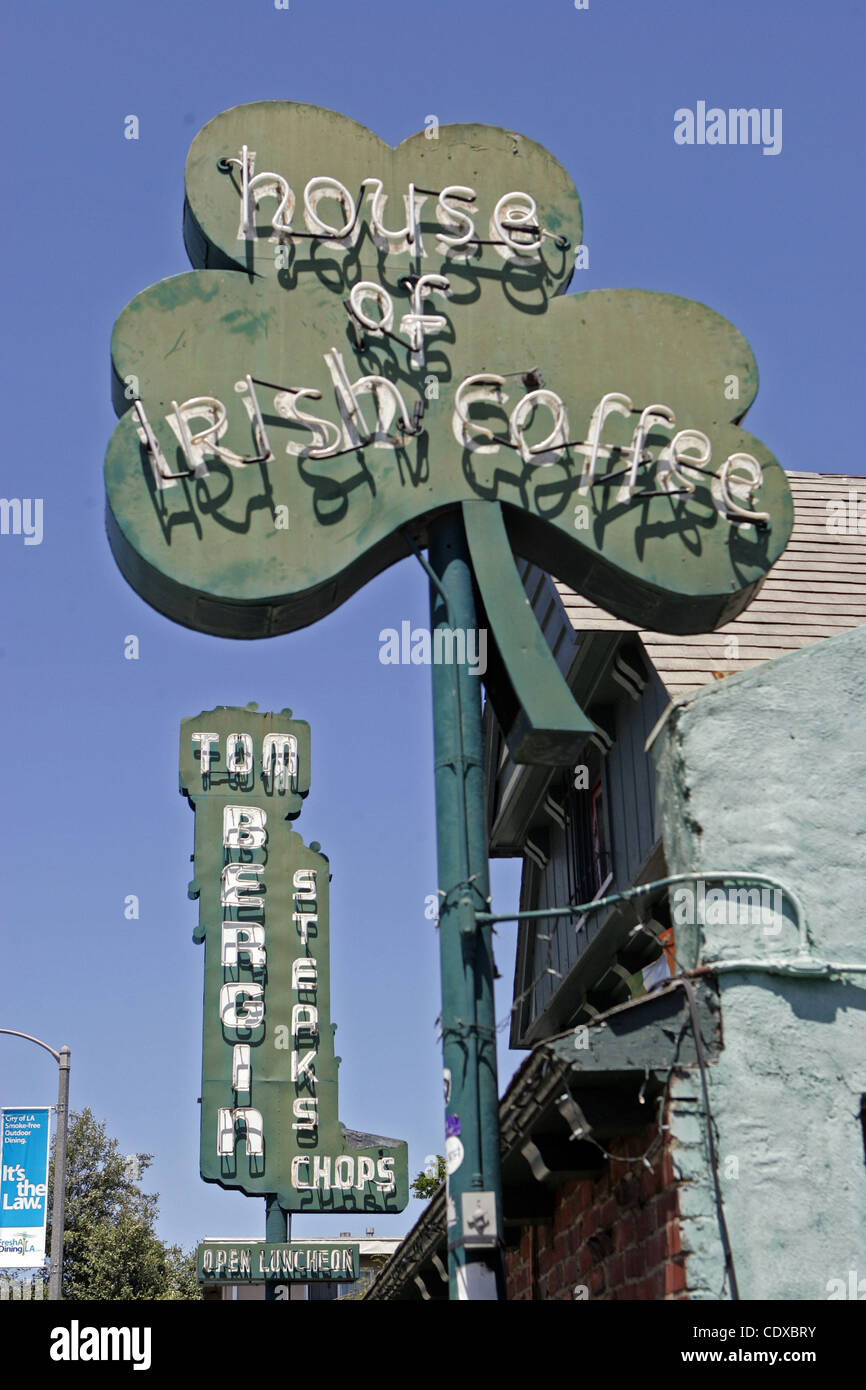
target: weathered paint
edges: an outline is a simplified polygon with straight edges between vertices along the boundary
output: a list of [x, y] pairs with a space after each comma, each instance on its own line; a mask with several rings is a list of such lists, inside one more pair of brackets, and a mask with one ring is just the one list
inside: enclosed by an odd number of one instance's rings
[[[866, 628], [862, 627], [714, 684], [673, 709], [654, 747], [666, 856], [670, 873], [730, 869], [777, 875], [802, 902], [811, 942], [807, 955], [811, 961], [866, 965], [863, 925], [863, 885], [866, 868], [866, 741], [863, 737]], [[866, 974], [800, 979], [755, 968], [719, 973], [724, 1047], [708, 1071], [710, 1103], [717, 1134], [721, 1186], [741, 1298], [778, 1300], [844, 1298], [866, 1275], [866, 1174], [861, 1099], [866, 1091]], [[698, 1076], [673, 1080], [671, 1130], [682, 1187], [680, 1198], [689, 1287], [696, 1299], [726, 1297]], [[677, 953], [686, 964], [743, 961], [789, 963], [801, 959], [789, 904], [781, 931], [768, 935], [760, 925], [707, 925], [702, 948], [693, 929], [677, 928]]]
[[[262, 101], [229, 108], [205, 125], [191, 144], [185, 167], [185, 240], [191, 263], [198, 268], [223, 268], [274, 276], [277, 239], [268, 224], [277, 204], [269, 197], [257, 211], [255, 240], [239, 240], [239, 168], [220, 173], [216, 160], [238, 156], [244, 143], [255, 152], [255, 172], [270, 171], [286, 177], [298, 199], [292, 227], [304, 231], [303, 191], [309, 179], [325, 175], [342, 182], [354, 201], [365, 178], [381, 179], [387, 199], [384, 222], [393, 228], [406, 218], [403, 200], [411, 180], [417, 187], [425, 273], [458, 272], [457, 295], [475, 303], [479, 296], [525, 302], [535, 312], [570, 280], [582, 230], [580, 199], [568, 173], [545, 148], [523, 134], [484, 124], [440, 125], [436, 141], [417, 132], [393, 148], [364, 126], [335, 111], [306, 103]], [[489, 239], [489, 217], [500, 196], [518, 188], [535, 195], [540, 223], [568, 240], [566, 247], [547, 240], [539, 265], [521, 265], [519, 272], [503, 276], [505, 262], [496, 247], [484, 245], [464, 263], [445, 256], [437, 245], [434, 191], [459, 184], [475, 189], [477, 235]], [[289, 234], [283, 240], [290, 250], [289, 265], [279, 272], [282, 289], [294, 289], [305, 276], [315, 277], [325, 295], [343, 295], [357, 280], [374, 279], [393, 292], [397, 278], [415, 268], [415, 255], [409, 248], [384, 250], [370, 232], [370, 191], [363, 201], [357, 240], [350, 248], [349, 277], [341, 275], [342, 243], [332, 238], [324, 246]], [[325, 221], [334, 213], [334, 203], [322, 210]], [[489, 273], [475, 279], [479, 266]]]
[[[489, 904], [488, 862], [484, 808], [484, 769], [480, 690], [464, 665], [432, 664], [438, 886], [440, 895], [439, 937], [442, 990], [441, 1026], [445, 1101], [445, 1147], [450, 1297], [466, 1298], [467, 1280], [482, 1285], [473, 1297], [488, 1299], [504, 1298], [504, 1268], [501, 1249], [502, 1224], [493, 946], [491, 926], [478, 926], [474, 915]], [[471, 568], [466, 540], [459, 522], [444, 521], [435, 529], [430, 550], [430, 629], [443, 626], [470, 627], [476, 623]], [[488, 1225], [484, 1231], [472, 1230], [474, 1203], [483, 1197], [487, 1206]], [[493, 1247], [477, 1240], [479, 1233], [495, 1241]]]
[[558, 766], [573, 763], [594, 730], [594, 723], [583, 713], [559, 669], [531, 607], [515, 563], [506, 561], [510, 550], [501, 509], [477, 500], [463, 504], [462, 512], [475, 580], [484, 602], [478, 621], [490, 630], [491, 641], [486, 686], [492, 697], [513, 761], [518, 762]]
[[[483, 309], [447, 307], [457, 341], [449, 350], [439, 399], [425, 402], [424, 435], [398, 448], [376, 446], [334, 459], [294, 459], [285, 452], [310, 440], [273, 411], [273, 392], [257, 387], [275, 459], [240, 469], [214, 462], [208, 475], [156, 491], [130, 409], [116, 427], [106, 459], [109, 538], [122, 571], [149, 602], [185, 625], [230, 636], [256, 637], [303, 626], [335, 608], [371, 577], [408, 553], [399, 528], [413, 527], [423, 544], [429, 517], [469, 499], [504, 503], [512, 547], [619, 616], [657, 630], [700, 631], [736, 617], [785, 546], [793, 520], [785, 474], [762, 444], [725, 418], [718, 386], [732, 362], [746, 379], [753, 370], [747, 346], [730, 324], [706, 307], [667, 295], [625, 290], [570, 296], [552, 303], [543, 319], [525, 318], [512, 309], [513, 327]], [[319, 391], [322, 402], [303, 403], [318, 418], [339, 420], [325, 356], [336, 344], [344, 353], [350, 377], [383, 369], [390, 352], [373, 347], [353, 366], [342, 301], [302, 282], [288, 295], [228, 271], [198, 271], [165, 281], [157, 298], [145, 291], [126, 308], [115, 326], [113, 349], [116, 379], [136, 378], [152, 425], [172, 467], [183, 468], [183, 458], [165, 419], [175, 401], [211, 394], [229, 407], [229, 430], [222, 442], [243, 455], [251, 452], [249, 421], [234, 388], [244, 376]], [[605, 391], [623, 390], [640, 404], [663, 399], [681, 422], [708, 431], [717, 465], [733, 452], [752, 452], [765, 469], [757, 504], [773, 518], [769, 531], [733, 527], [716, 512], [703, 482], [689, 498], [655, 497], [619, 505], [613, 486], [579, 492], [582, 458], [530, 469], [508, 448], [490, 456], [460, 450], [451, 432], [455, 387], [478, 371], [508, 374], [533, 367], [563, 396], [574, 438], [585, 438], [593, 411]], [[627, 447], [633, 425], [616, 415], [605, 428], [609, 443]], [[408, 373], [409, 385], [399, 378], [408, 412], [424, 393]], [[277, 526], [276, 506], [287, 507], [288, 527]], [[510, 410], [523, 393], [519, 383], [507, 393]], [[586, 524], [576, 530], [576, 507], [586, 507]], [[501, 434], [508, 421], [498, 413], [491, 425]], [[667, 437], [653, 432], [648, 442], [657, 450]], [[247, 332], [230, 329], [238, 314]], [[191, 294], [189, 281], [208, 284]]]
[[[159, 610], [195, 629], [247, 639], [296, 629], [329, 613], [378, 572], [407, 554], [404, 527], [423, 545], [436, 515], [473, 499], [501, 505], [512, 547], [620, 616], [656, 630], [698, 631], [717, 626], [739, 613], [785, 546], [793, 519], [787, 481], [771, 454], [739, 425], [757, 389], [757, 370], [746, 340], [725, 320], [701, 304], [664, 294], [622, 289], [564, 297], [581, 228], [578, 194], [563, 168], [533, 141], [490, 126], [442, 126], [436, 142], [417, 135], [394, 151], [347, 118], [316, 108], [271, 102], [226, 111], [196, 137], [187, 166], [187, 240], [197, 271], [166, 280], [137, 296], [118, 318], [112, 342], [117, 425], [106, 458], [107, 526], [115, 558], [130, 583]], [[582, 447], [540, 455], [530, 464], [506, 444], [490, 455], [460, 446], [453, 428], [455, 391], [464, 378], [480, 373], [503, 375], [507, 404], [487, 408], [488, 423], [501, 437], [508, 433], [508, 415], [530, 387], [519, 378], [535, 369], [565, 403], [570, 441], [586, 440], [592, 413], [605, 393], [627, 393], [638, 410], [661, 401], [675, 413], [677, 427], [704, 430], [711, 442], [714, 469], [733, 453], [753, 454], [765, 471], [753, 505], [771, 516], [769, 529], [731, 525], [714, 507], [706, 475], [690, 495], [619, 498], [620, 482], [581, 489]], [[467, 259], [436, 252], [436, 221], [420, 218], [426, 257], [381, 251], [366, 230], [356, 246], [286, 239], [290, 264], [281, 270], [265, 224], [254, 241], [238, 240], [239, 197], [234, 174], [218, 172], [217, 159], [236, 156], [243, 142], [256, 149], [256, 170], [285, 171], [299, 192], [313, 174], [332, 174], [354, 193], [372, 172], [394, 190], [455, 184], [476, 189], [481, 238], [497, 196], [520, 187], [535, 196], [540, 224], [567, 238], [567, 247], [547, 238], [537, 258], [504, 259], [498, 246], [484, 246]], [[301, 401], [318, 419], [339, 422], [326, 352], [341, 351], [350, 380], [369, 373], [390, 378], [402, 393], [408, 414], [424, 403], [423, 431], [331, 457], [287, 456], [286, 446], [311, 448], [311, 435], [279, 415], [271, 388], [258, 388], [274, 458], [238, 468], [216, 460], [206, 474], [156, 489], [130, 406], [136, 388], [172, 469], [184, 461], [166, 418], [175, 402], [207, 394], [227, 405], [229, 426], [221, 444], [250, 457], [250, 423], [234, 387], [246, 377], [321, 393], [321, 402]], [[343, 302], [365, 275], [387, 289], [395, 305], [395, 327], [411, 305], [405, 273], [447, 274], [452, 298], [431, 301], [447, 326], [428, 340], [425, 363], [414, 366], [405, 345], [372, 335], [359, 345]], [[627, 450], [636, 421], [612, 414], [604, 428], [606, 443]], [[654, 460], [671, 431], [652, 429], [645, 442]], [[529, 431], [539, 444], [551, 426], [542, 408]], [[733, 372], [741, 382], [738, 402], [725, 401], [724, 381]], [[605, 470], [618, 477], [628, 462], [621, 452]], [[637, 490], [653, 490], [652, 474], [643, 472]], [[427, 396], [426, 380], [436, 379], [438, 397]]]
[[[338, 1067], [330, 1005], [329, 862], [315, 843], [307, 847], [287, 822], [298, 815], [310, 784], [310, 729], [304, 722], [254, 709], [222, 706], [181, 722], [180, 788], [195, 810], [194, 876], [188, 892], [201, 903], [195, 940], [205, 944], [200, 1163], [202, 1179], [258, 1196], [277, 1194], [281, 1211], [401, 1211], [409, 1200], [407, 1143], [347, 1129], [338, 1119]], [[262, 1154], [247, 1153], [244, 1132], [235, 1132], [232, 1153], [220, 1155], [217, 1141], [222, 1111], [248, 1107], [261, 1116]], [[272, 761], [268, 777], [261, 764], [264, 741], [270, 734], [297, 740], [297, 769], [279, 786]], [[255, 928], [263, 935], [260, 942], [232, 947], [233, 961], [223, 964], [223, 928]], [[252, 753], [248, 770], [241, 775], [228, 769], [229, 749], [240, 734], [250, 736]], [[252, 1001], [256, 1011], [250, 1023], [228, 1021], [221, 1000], [223, 989], [241, 989], [235, 1017], [242, 1020]], [[234, 1089], [233, 1058], [238, 1044], [249, 1049], [248, 1085]], [[223, 876], [235, 867], [243, 870], [234, 897], [222, 892]], [[204, 731], [214, 735], [209, 771], [204, 771], [200, 751]], [[258, 827], [259, 844], [247, 847], [252, 826]], [[238, 813], [257, 819], [243, 824]]]

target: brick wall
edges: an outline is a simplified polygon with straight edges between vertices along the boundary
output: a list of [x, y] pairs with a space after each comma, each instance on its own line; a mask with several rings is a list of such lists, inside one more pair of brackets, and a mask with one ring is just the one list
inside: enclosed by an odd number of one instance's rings
[[681, 1249], [677, 1186], [668, 1144], [654, 1155], [651, 1168], [629, 1160], [643, 1155], [657, 1130], [649, 1128], [639, 1135], [606, 1143], [612, 1159], [599, 1179], [569, 1181], [556, 1188], [556, 1205], [552, 1222], [522, 1228], [520, 1244], [505, 1251], [508, 1300], [574, 1299], [576, 1286], [584, 1286], [579, 1296], [606, 1300], [629, 1299], [656, 1300], [687, 1297], [684, 1254]]

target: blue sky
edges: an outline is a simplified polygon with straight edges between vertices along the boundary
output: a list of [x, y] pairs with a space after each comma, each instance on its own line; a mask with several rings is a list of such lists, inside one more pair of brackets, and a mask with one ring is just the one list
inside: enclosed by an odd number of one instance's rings
[[[332, 998], [342, 1060], [341, 1117], [349, 1126], [408, 1139], [412, 1173], [442, 1145], [437, 939], [423, 902], [436, 889], [429, 670], [378, 663], [380, 629], [427, 622], [427, 584], [415, 560], [399, 564], [318, 625], [287, 637], [243, 645], [184, 631], [148, 608], [117, 573], [103, 531], [102, 457], [114, 423], [109, 394], [109, 337], [115, 316], [141, 288], [187, 268], [181, 237], [184, 158], [194, 134], [219, 110], [268, 97], [311, 102], [346, 113], [396, 144], [435, 114], [441, 122], [482, 121], [522, 131], [550, 149], [578, 184], [591, 263], [571, 288], [634, 286], [677, 293], [712, 305], [745, 333], [758, 359], [762, 387], [747, 424], [789, 469], [862, 473], [851, 412], [862, 386], [863, 259], [862, 94], [863, 5], [843, 0], [824, 8], [804, 0], [727, 0], [727, 4], [595, 0], [581, 12], [568, 0], [442, 2], [298, 0], [278, 11], [271, 0], [142, 0], [135, 7], [85, 0], [80, 5], [3, 7], [5, 70], [0, 96], [7, 163], [3, 244], [2, 495], [44, 499], [43, 544], [0, 535], [4, 599], [1, 644], [6, 784], [3, 806], [3, 978], [0, 1023], [73, 1048], [72, 1103], [105, 1117], [125, 1152], [154, 1151], [151, 1187], [161, 1192], [161, 1235], [188, 1245], [205, 1235], [262, 1233], [264, 1205], [201, 1183], [197, 1170], [202, 954], [190, 941], [198, 906], [186, 900], [194, 817], [176, 790], [179, 720], [218, 703], [289, 707], [313, 726], [313, 786], [298, 827], [332, 857]], [[675, 145], [674, 110], [697, 104], [782, 108], [783, 149]], [[54, 1101], [56, 1076], [48, 1055], [17, 1040], [0, 1039], [0, 1105]], [[499, 1017], [508, 1015], [516, 929], [501, 928]], [[516, 905], [517, 865], [493, 865], [496, 910]], [[299, 1220], [299, 1234], [364, 1229], [365, 1219]], [[403, 1233], [420, 1209], [415, 1201], [402, 1216], [375, 1221], [377, 1234]], [[521, 1061], [501, 1038], [501, 1085]], [[126, 115], [139, 116], [140, 139], [123, 139]], [[140, 660], [124, 660], [124, 638], [139, 637]], [[139, 920], [123, 918], [126, 895], [140, 897]]]

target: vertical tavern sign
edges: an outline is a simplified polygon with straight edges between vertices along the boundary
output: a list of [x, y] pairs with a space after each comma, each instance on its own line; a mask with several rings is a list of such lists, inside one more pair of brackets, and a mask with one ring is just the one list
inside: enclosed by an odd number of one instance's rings
[[44, 1265], [48, 1196], [48, 1178], [51, 1111], [49, 1107], [6, 1109], [0, 1110], [0, 1267], [21, 1268], [36, 1268]]
[[195, 811], [195, 876], [188, 891], [201, 905], [195, 939], [205, 945], [200, 1164], [203, 1179], [256, 1196], [276, 1195], [283, 1212], [397, 1212], [408, 1202], [408, 1160], [406, 1143], [346, 1128], [338, 1119], [338, 1068], [330, 1003], [329, 862], [316, 843], [307, 846], [291, 826], [310, 787], [310, 732], [308, 724], [291, 718], [291, 711], [265, 715], [252, 708], [218, 707], [181, 723], [180, 788]]

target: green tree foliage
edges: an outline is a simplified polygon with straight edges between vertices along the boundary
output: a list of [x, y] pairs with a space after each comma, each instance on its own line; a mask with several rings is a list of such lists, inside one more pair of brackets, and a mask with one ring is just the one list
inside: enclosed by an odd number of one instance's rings
[[431, 1163], [423, 1170], [417, 1174], [410, 1184], [410, 1190], [414, 1196], [423, 1200], [429, 1199], [437, 1190], [445, 1180], [445, 1159], [440, 1155], [436, 1155], [435, 1170]]
[[[118, 1140], [107, 1136], [105, 1122], [98, 1123], [88, 1107], [79, 1113], [70, 1113], [67, 1162], [66, 1206], [62, 1296], [68, 1300], [163, 1300], [198, 1299], [202, 1296], [195, 1277], [195, 1252], [185, 1253], [179, 1246], [165, 1246], [153, 1230], [158, 1213], [158, 1194], [144, 1194], [136, 1180], [152, 1162], [153, 1155], [141, 1153], [128, 1158], [118, 1153]], [[49, 1185], [53, 1197], [54, 1160], [52, 1156]]]

